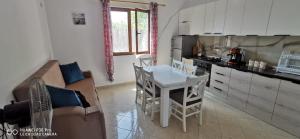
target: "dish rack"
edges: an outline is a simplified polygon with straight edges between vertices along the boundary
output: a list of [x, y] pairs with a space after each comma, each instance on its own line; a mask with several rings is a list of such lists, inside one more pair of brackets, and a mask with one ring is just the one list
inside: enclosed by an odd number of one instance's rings
[[293, 74], [300, 75], [300, 53], [297, 53], [286, 50], [285, 49], [282, 53], [282, 54], [278, 63], [277, 70], [276, 68], [277, 72], [288, 73]]

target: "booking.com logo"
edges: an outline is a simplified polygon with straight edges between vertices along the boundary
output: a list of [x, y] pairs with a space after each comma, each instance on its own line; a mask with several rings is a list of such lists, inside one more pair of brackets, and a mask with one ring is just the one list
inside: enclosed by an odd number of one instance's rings
[[7, 129], [6, 132], [7, 135], [16, 135], [20, 132], [16, 129]]

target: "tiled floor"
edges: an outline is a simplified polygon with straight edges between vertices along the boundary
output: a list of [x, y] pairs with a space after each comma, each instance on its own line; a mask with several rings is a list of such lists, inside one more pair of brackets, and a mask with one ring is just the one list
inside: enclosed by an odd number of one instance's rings
[[223, 103], [207, 97], [205, 98], [204, 103], [203, 125], [201, 127], [197, 125], [197, 118], [193, 116], [187, 119], [187, 133], [182, 132], [182, 123], [173, 117], [171, 117], [168, 128], [161, 128], [159, 124], [159, 112], [155, 116], [155, 120], [151, 122], [149, 115], [145, 115], [140, 109], [140, 106], [135, 103], [135, 84], [127, 84], [125, 85], [115, 86], [106, 88], [102, 88], [98, 90], [102, 106], [105, 114], [108, 139], [297, 139], [297, 138], [285, 132], [267, 124], [245, 113], [235, 109]]

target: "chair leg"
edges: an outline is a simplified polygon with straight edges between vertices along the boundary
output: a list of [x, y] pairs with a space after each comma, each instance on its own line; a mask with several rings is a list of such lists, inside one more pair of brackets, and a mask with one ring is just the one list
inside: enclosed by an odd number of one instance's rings
[[152, 98], [151, 111], [151, 120], [154, 120], [154, 116], [155, 104], [155, 98]]
[[183, 118], [183, 131], [186, 132], [186, 110], [187, 109], [183, 108], [183, 116], [182, 114]]
[[136, 90], [136, 94], [135, 103], [137, 103], [138, 95], [139, 97], [139, 91], [140, 91], [137, 87]]
[[203, 112], [201, 107], [199, 115], [199, 125], [202, 126], [202, 119], [203, 121], [202, 116]]
[[146, 100], [147, 102], [146, 98], [146, 94], [144, 92], [143, 96], [142, 105], [142, 109], [144, 112], [145, 114], [146, 110], [146, 102], [147, 104]]

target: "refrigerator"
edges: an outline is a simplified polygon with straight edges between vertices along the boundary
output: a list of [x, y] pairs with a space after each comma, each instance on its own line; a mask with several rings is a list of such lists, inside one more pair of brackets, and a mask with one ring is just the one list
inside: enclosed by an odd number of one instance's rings
[[196, 44], [198, 39], [198, 36], [194, 35], [195, 36], [189, 35], [180, 35], [178, 36], [174, 36], [172, 39], [171, 56], [173, 59], [181, 61], [183, 57], [184, 58], [192, 58], [193, 56], [193, 51], [192, 53], [193, 48]]

